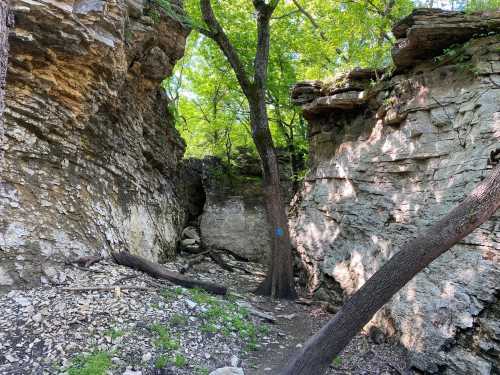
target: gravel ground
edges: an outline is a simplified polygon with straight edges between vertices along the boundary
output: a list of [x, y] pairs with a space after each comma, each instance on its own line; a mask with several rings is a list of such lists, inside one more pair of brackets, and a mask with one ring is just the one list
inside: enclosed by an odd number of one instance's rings
[[[232, 293], [227, 298], [217, 297], [167, 284], [162, 284], [142, 273], [103, 260], [86, 271], [71, 265], [56, 274], [44, 287], [28, 290], [14, 290], [0, 297], [0, 374], [50, 374], [93, 375], [100, 366], [106, 368], [109, 374], [145, 375], [149, 374], [194, 375], [205, 375], [218, 368], [231, 365], [244, 368], [246, 374], [275, 374], [288, 356], [299, 347], [301, 343], [331, 317], [318, 309], [293, 303], [277, 303], [248, 293], [260, 282], [263, 271], [261, 266], [247, 263], [243, 265], [251, 274], [239, 270], [230, 274], [209, 261], [198, 265], [190, 272], [199, 278], [225, 284]], [[404, 350], [394, 345], [375, 345], [363, 336], [358, 336], [331, 369], [331, 374], [401, 374], [406, 360]], [[248, 312], [248, 304], [262, 311], [271, 312], [276, 319], [275, 325]], [[94, 287], [113, 287], [108, 291], [68, 291], [63, 288]], [[146, 290], [114, 289], [114, 284], [141, 287]], [[179, 269], [183, 261], [166, 265], [173, 270]]]

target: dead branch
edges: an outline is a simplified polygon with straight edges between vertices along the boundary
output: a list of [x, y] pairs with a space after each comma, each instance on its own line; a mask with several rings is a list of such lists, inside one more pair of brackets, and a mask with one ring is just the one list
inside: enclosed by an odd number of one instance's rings
[[220, 254], [214, 251], [211, 251], [208, 255], [213, 261], [223, 269], [228, 271], [230, 272], [234, 272], [234, 268], [226, 262], [225, 262]]
[[146, 273], [153, 277], [167, 280], [187, 288], [200, 288], [215, 294], [224, 295], [227, 293], [227, 289], [223, 286], [208, 282], [192, 279], [178, 273], [167, 270], [164, 266], [150, 261], [144, 258], [124, 252], [120, 252], [111, 254], [117, 263]]
[[72, 260], [67, 261], [66, 264], [70, 265], [74, 265], [75, 264], [79, 266], [84, 268], [88, 268], [93, 265], [105, 259], [103, 258], [105, 257], [97, 256], [84, 256], [79, 258]]
[[114, 291], [118, 289], [125, 290], [151, 290], [152, 288], [141, 286], [131, 286], [119, 285], [116, 285], [112, 286], [107, 286], [85, 287], [66, 287], [62, 288], [63, 291], [78, 292], [101, 291]]

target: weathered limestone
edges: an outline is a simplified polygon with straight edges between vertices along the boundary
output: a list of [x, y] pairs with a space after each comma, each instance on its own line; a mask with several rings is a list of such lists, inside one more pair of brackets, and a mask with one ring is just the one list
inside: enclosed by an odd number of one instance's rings
[[79, 255], [127, 249], [155, 261], [173, 255], [186, 215], [176, 184], [176, 171], [185, 146], [174, 128], [159, 87], [161, 80], [171, 72], [176, 60], [182, 56], [187, 32], [177, 23], [163, 16], [157, 22], [142, 14], [147, 12], [142, 1], [13, 0], [12, 5], [17, 23], [10, 39], [11, 47], [7, 87], [5, 119], [6, 137], [3, 146], [5, 157], [0, 185], [0, 285], [39, 283], [44, 274], [67, 258]]
[[[238, 255], [253, 261], [266, 264], [271, 248], [270, 232], [263, 202], [263, 193], [260, 179], [252, 176], [238, 175], [237, 180], [228, 179], [223, 173], [224, 166], [217, 158], [205, 158], [204, 163], [204, 183], [206, 199], [199, 223], [202, 243], [205, 248], [211, 247], [229, 250]], [[251, 162], [242, 163], [246, 168]]]
[[452, 12], [435, 9], [418, 9], [409, 16], [397, 23], [393, 29], [393, 34], [398, 39], [392, 51], [393, 60], [397, 67], [406, 67], [414, 65], [417, 60], [426, 60], [441, 54], [443, 49], [457, 43], [461, 44], [475, 36], [500, 31], [500, 11], [481, 12], [469, 14], [458, 12]]
[[[445, 62], [419, 61], [422, 56], [412, 55], [413, 62], [395, 59], [408, 70], [385, 79], [366, 91], [367, 104], [351, 109], [336, 108], [308, 114], [311, 138], [311, 170], [294, 210], [296, 214], [291, 222], [292, 231], [308, 282], [310, 292], [323, 295], [332, 283], [346, 295], [352, 294], [408, 239], [451, 209], [488, 173], [487, 160], [490, 150], [500, 145], [500, 67], [498, 63], [499, 35], [486, 35], [471, 40], [457, 52], [457, 58]], [[412, 280], [371, 322], [397, 337], [411, 353], [413, 366], [425, 371], [450, 375], [493, 374], [500, 372], [499, 300], [500, 294], [500, 214], [496, 216]], [[433, 22], [462, 25], [463, 13], [417, 12], [405, 21], [409, 25], [415, 51], [419, 51], [420, 39], [427, 50], [431, 39], [420, 38], [418, 33], [431, 31]], [[438, 44], [441, 50], [457, 42], [452, 31], [441, 34]], [[316, 81], [313, 91], [327, 97], [326, 87], [319, 89]], [[490, 14], [482, 14], [480, 24], [489, 24]], [[319, 95], [310, 103], [321, 100]]]

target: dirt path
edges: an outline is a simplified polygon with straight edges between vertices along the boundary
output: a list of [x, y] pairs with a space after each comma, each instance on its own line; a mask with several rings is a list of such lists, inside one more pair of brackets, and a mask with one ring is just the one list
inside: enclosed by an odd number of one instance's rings
[[[242, 265], [252, 270], [254, 276], [238, 272], [218, 274], [218, 279], [225, 278], [224, 282], [234, 292], [243, 294], [247, 300], [260, 310], [271, 313], [277, 320], [272, 329], [277, 331], [278, 340], [271, 340], [269, 344], [243, 358], [243, 366], [246, 375], [261, 375], [278, 374], [291, 356], [300, 349], [307, 339], [321, 328], [333, 315], [318, 306], [310, 306], [299, 304], [294, 301], [273, 301], [259, 296], [255, 296], [252, 292], [262, 279], [264, 272], [262, 266], [248, 263]], [[412, 371], [407, 370], [408, 366], [407, 354], [404, 348], [390, 340], [381, 340], [384, 342], [374, 343], [367, 335], [359, 334], [350, 344], [339, 357], [333, 360], [328, 375], [411, 375]], [[201, 265], [199, 271], [209, 270], [213, 265], [207, 264]]]
[[[254, 304], [265, 311], [273, 311], [277, 321], [275, 325], [279, 332], [280, 340], [246, 358], [244, 362], [245, 374], [262, 375], [277, 374], [291, 356], [301, 348], [303, 343], [313, 334], [319, 330], [332, 316], [320, 308], [301, 305], [294, 302], [275, 303], [271, 302], [262, 302]], [[391, 343], [374, 344], [366, 335], [358, 335], [339, 358], [333, 361], [328, 374], [343, 375], [360, 375], [377, 374], [392, 375], [411, 374], [406, 370], [407, 364], [406, 351], [398, 345]]]

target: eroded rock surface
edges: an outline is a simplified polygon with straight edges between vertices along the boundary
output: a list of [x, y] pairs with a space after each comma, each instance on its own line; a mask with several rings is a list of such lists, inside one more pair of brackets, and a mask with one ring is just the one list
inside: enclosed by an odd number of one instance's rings
[[500, 11], [480, 12], [470, 14], [459, 12], [453, 12], [436, 9], [417, 9], [413, 13], [396, 24], [393, 29], [393, 34], [398, 39], [392, 51], [393, 60], [397, 67], [406, 67], [414, 65], [415, 61], [428, 59], [441, 54], [442, 50], [456, 44], [464, 43], [474, 36], [484, 35], [488, 33], [498, 33], [500, 29]]
[[16, 0], [11, 3], [17, 24], [10, 37], [11, 46], [6, 99], [4, 159], [0, 187], [0, 285], [35, 284], [47, 278], [46, 273], [65, 259], [79, 255], [126, 249], [155, 260], [173, 255], [186, 214], [175, 184], [177, 166], [183, 154], [184, 145], [176, 131], [159, 88], [160, 81], [171, 72], [176, 60], [182, 56], [187, 32], [180, 25], [164, 16], [154, 20], [147, 16], [143, 1], [98, 1], [46, 0], [34, 1]]
[[[482, 30], [482, 35], [470, 40], [472, 33], [457, 41], [453, 32], [440, 34], [432, 56], [458, 42], [468, 42], [455, 50], [455, 58], [421, 61], [422, 55], [400, 53], [394, 57], [396, 64], [405, 67], [407, 71], [382, 80], [374, 87], [357, 86], [350, 91], [355, 99], [362, 89], [367, 101], [361, 105], [353, 101], [352, 106], [324, 108], [311, 113], [310, 107], [328, 95], [332, 88], [314, 82], [308, 91], [302, 83], [301, 91], [310, 95], [304, 102], [311, 129], [311, 171], [307, 178], [292, 221], [292, 229], [311, 293], [323, 293], [327, 282], [346, 295], [352, 294], [407, 240], [448, 212], [489, 172], [487, 161], [490, 150], [498, 147], [500, 139], [500, 75], [498, 34], [487, 35], [496, 28], [498, 12], [475, 15], [469, 30]], [[410, 352], [413, 366], [430, 373], [455, 374], [496, 374], [500, 370], [498, 324], [498, 299], [500, 291], [500, 216], [496, 215], [412, 280], [374, 319], [371, 324], [381, 326], [388, 334], [396, 334], [400, 341]], [[458, 13], [416, 11], [406, 22], [406, 31], [414, 51], [426, 50], [436, 40], [428, 35], [445, 21], [450, 29], [461, 26], [466, 15]]]
[[[270, 232], [265, 211], [261, 181], [259, 177], [241, 175], [230, 177], [224, 174], [224, 165], [216, 158], [211, 159], [207, 158], [204, 163], [204, 184], [206, 195], [206, 201], [199, 221], [202, 243], [205, 248], [225, 249], [247, 259], [266, 264], [271, 250]], [[249, 162], [243, 164], [248, 167]]]

